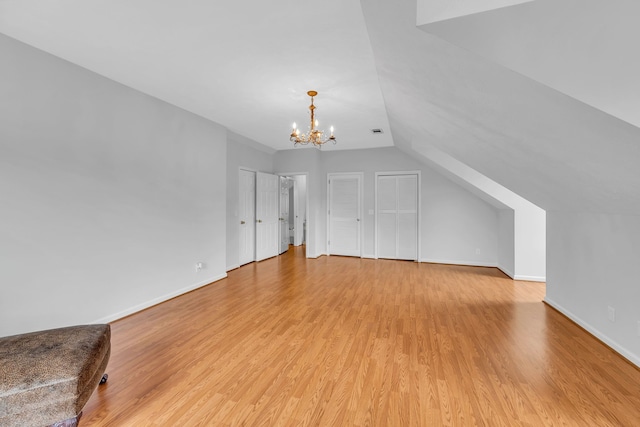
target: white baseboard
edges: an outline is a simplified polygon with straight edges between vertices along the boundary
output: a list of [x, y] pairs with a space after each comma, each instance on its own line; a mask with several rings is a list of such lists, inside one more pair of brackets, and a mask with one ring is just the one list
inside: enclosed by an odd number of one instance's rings
[[226, 270], [228, 272], [235, 269], [239, 268], [241, 266], [238, 264], [234, 264], [236, 265], [228, 266]]
[[324, 255], [326, 255], [326, 253], [320, 253], [316, 254], [307, 254], [307, 258], [314, 259], [318, 258]]
[[218, 275], [192, 285], [153, 299], [119, 312], [112, 314], [91, 322], [95, 324], [100, 323], [108, 323], [125, 317], [176, 297], [227, 277], [226, 273]]
[[542, 276], [534, 276], [518, 275], [513, 276], [514, 280], [524, 281], [541, 282], [546, 282], [546, 277]]
[[510, 270], [504, 267], [498, 263], [497, 268], [501, 270], [501, 271], [512, 279], [515, 279], [515, 277], [514, 273]]
[[441, 264], [460, 265], [468, 266], [487, 267], [493, 267], [498, 268], [498, 265], [496, 263], [480, 262], [473, 261], [451, 260], [434, 259], [426, 258], [421, 258], [420, 262]]
[[360, 257], [362, 258], [371, 259], [376, 259], [375, 255], [369, 254], [364, 254]]
[[640, 355], [635, 354], [607, 336], [591, 325], [562, 306], [545, 297], [544, 302], [558, 311], [591, 334], [633, 364], [640, 368]]

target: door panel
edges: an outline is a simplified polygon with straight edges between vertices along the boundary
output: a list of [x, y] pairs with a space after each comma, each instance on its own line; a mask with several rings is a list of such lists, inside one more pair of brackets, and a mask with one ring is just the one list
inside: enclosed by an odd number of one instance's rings
[[398, 234], [396, 259], [415, 260], [417, 259], [417, 231], [416, 226], [417, 222], [417, 218], [415, 213], [398, 212]]
[[256, 184], [256, 173], [244, 170], [240, 170], [239, 175], [239, 187], [240, 191], [239, 204], [239, 219], [240, 223], [239, 234], [239, 265], [243, 265], [255, 260], [255, 228]]
[[378, 175], [377, 182], [376, 198], [377, 202], [377, 223], [376, 230], [377, 246], [376, 250], [378, 258], [417, 260], [418, 256], [418, 184], [417, 175], [411, 174], [403, 175]]
[[361, 184], [362, 178], [360, 174], [330, 175], [328, 186], [328, 217], [329, 235], [328, 244], [328, 254], [355, 256], [361, 256], [361, 223], [360, 219], [361, 207]]
[[397, 176], [398, 200], [398, 210], [403, 211], [415, 211], [417, 207], [417, 182], [416, 175]]
[[378, 258], [395, 258], [397, 250], [396, 245], [397, 244], [396, 233], [397, 226], [396, 221], [396, 214], [392, 213], [378, 212]]
[[256, 260], [261, 260], [278, 255], [279, 241], [279, 222], [278, 217], [279, 177], [275, 175], [258, 172], [256, 186]]

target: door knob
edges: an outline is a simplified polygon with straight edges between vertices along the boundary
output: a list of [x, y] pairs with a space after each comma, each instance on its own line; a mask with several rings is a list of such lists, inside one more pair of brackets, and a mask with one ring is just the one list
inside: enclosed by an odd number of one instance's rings
[[263, 223], [262, 222], [260, 219], [256, 221], [259, 223]]
[[359, 218], [356, 219], [359, 223], [360, 219]]
[[241, 221], [240, 224], [243, 224], [241, 225], [245, 224], [245, 221]]

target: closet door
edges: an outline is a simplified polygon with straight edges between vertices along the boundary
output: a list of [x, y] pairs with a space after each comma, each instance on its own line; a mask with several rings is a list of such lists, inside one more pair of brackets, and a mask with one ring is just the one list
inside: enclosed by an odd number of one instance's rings
[[382, 258], [412, 260], [417, 260], [418, 236], [418, 174], [401, 174], [399, 175], [378, 175], [376, 189], [376, 221], [377, 257]]
[[416, 175], [401, 175], [397, 177], [398, 202], [397, 218], [398, 224], [397, 237], [397, 259], [412, 260], [417, 260], [418, 224], [418, 183]]
[[377, 185], [377, 258], [396, 258], [397, 252], [397, 182], [396, 176], [378, 176]]

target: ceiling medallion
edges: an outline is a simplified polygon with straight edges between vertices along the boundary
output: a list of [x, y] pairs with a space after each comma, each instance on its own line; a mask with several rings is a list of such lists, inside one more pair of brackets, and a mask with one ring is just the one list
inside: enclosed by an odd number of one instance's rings
[[327, 142], [332, 141], [335, 145], [336, 139], [334, 135], [334, 129], [331, 125], [330, 132], [330, 136], [325, 139], [323, 130], [317, 130], [318, 122], [315, 118], [314, 112], [315, 108], [313, 101], [318, 92], [315, 91], [308, 91], [307, 93], [311, 98], [311, 105], [309, 106], [310, 114], [310, 124], [308, 133], [301, 134], [294, 121], [292, 132], [290, 136], [290, 141], [294, 142], [294, 146], [312, 144], [319, 148]]

